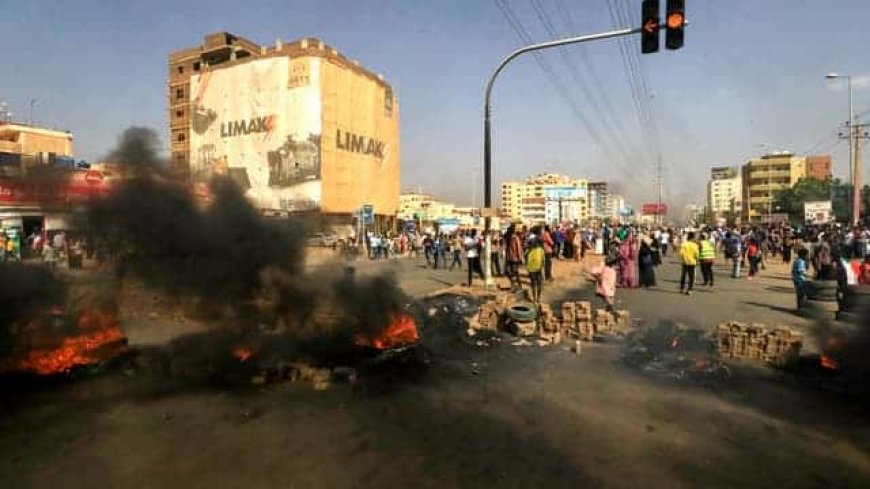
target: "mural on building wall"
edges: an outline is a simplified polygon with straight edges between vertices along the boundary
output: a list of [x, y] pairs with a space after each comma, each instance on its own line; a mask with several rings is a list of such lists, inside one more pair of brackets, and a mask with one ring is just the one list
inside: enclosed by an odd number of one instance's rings
[[191, 101], [191, 174], [194, 182], [205, 183], [214, 175], [227, 175], [239, 184], [257, 207], [268, 210], [301, 211], [319, 208], [321, 199], [321, 102], [319, 76], [319, 58], [294, 59], [275, 57], [206, 72], [191, 78], [190, 89], [194, 96]]

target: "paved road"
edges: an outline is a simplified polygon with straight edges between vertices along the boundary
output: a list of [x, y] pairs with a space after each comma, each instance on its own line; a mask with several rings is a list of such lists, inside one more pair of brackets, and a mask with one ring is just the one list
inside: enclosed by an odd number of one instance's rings
[[[680, 264], [667, 258], [665, 263], [657, 269], [657, 286], [650, 289], [619, 289], [617, 293], [617, 307], [629, 309], [634, 319], [647, 324], [665, 320], [678, 321], [692, 327], [709, 329], [724, 321], [734, 320], [750, 323], [760, 323], [769, 326], [785, 325], [809, 333], [811, 322], [795, 313], [794, 295], [788, 265], [772, 259], [756, 280], [730, 279], [730, 265], [721, 259], [714, 267], [715, 288], [706, 288], [697, 283], [693, 295], [687, 296], [679, 294]], [[425, 258], [400, 258], [380, 261], [360, 260], [355, 265], [359, 273], [365, 274], [391, 271], [396, 274], [401, 287], [410, 295], [418, 297], [464, 283], [468, 277], [465, 270], [434, 270], [426, 265]], [[580, 265], [574, 262], [554, 261], [554, 274], [557, 278], [556, 283], [545, 285], [544, 299], [556, 306], [563, 300], [595, 299], [590, 284], [585, 278]], [[587, 259], [586, 266], [600, 258]], [[479, 281], [475, 278], [475, 286], [480, 287]], [[700, 269], [696, 279], [701, 280]], [[502, 278], [501, 285], [507, 285]]]

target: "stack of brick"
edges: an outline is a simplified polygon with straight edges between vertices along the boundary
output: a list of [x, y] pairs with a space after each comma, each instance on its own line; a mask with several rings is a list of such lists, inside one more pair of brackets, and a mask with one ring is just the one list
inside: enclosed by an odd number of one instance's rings
[[575, 303], [571, 302], [566, 302], [562, 304], [561, 317], [561, 328], [565, 335], [570, 336], [579, 336], [578, 330], [576, 332], [577, 322], [577, 308]]
[[630, 313], [626, 310], [619, 310], [614, 312], [614, 321], [616, 332], [623, 334], [627, 333], [630, 328], [631, 324], [630, 319]]
[[495, 331], [501, 329], [503, 309], [496, 301], [488, 301], [480, 307], [475, 329], [488, 330]]
[[591, 303], [586, 301], [581, 301], [576, 303], [575, 317], [576, 331], [580, 338], [589, 341], [593, 340], [595, 332], [595, 327], [592, 318], [592, 310]]
[[781, 362], [798, 355], [803, 343], [803, 335], [785, 327], [778, 327], [772, 331], [767, 331], [764, 325], [757, 324], [749, 325], [737, 322], [729, 322], [718, 325], [716, 332], [716, 341], [719, 354], [724, 357], [746, 359], [769, 362]]
[[614, 328], [615, 323], [614, 316], [609, 312], [603, 309], [596, 310], [594, 323], [595, 331], [599, 333], [611, 333]]
[[541, 331], [546, 332], [554, 332], [559, 330], [559, 323], [553, 313], [551, 306], [548, 304], [542, 304], [538, 306], [539, 310], [539, 323]]

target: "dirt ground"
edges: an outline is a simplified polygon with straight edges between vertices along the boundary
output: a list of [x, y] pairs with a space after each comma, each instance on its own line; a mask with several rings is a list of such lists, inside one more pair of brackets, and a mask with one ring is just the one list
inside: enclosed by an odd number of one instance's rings
[[[585, 344], [579, 356], [568, 351], [566, 346], [543, 348], [498, 344], [476, 348], [465, 339], [461, 324], [425, 324], [422, 332], [432, 358], [423, 376], [382, 375], [362, 378], [356, 385], [336, 384], [322, 393], [301, 382], [229, 387], [185, 385], [145, 373], [115, 370], [93, 377], [28, 391], [6, 390], [0, 407], [0, 479], [5, 487], [326, 487], [668, 487], [870, 487], [870, 427], [866, 407], [844, 400], [840, 394], [805, 384], [788, 374], [750, 364], [734, 364], [732, 379], [709, 385], [651, 376], [620, 361], [620, 342]], [[743, 303], [735, 285], [722, 288], [722, 297], [701, 296], [688, 299], [670, 292], [673, 271], [663, 271], [661, 292], [624, 293], [620, 303], [643, 312], [644, 321], [673, 316], [675, 310], [688, 317], [709, 304], [724, 304], [697, 314], [709, 322], [736, 309], [748, 315], [760, 313]], [[578, 279], [550, 289], [551, 297], [585, 294], [578, 271], [563, 272]], [[145, 316], [149, 322], [161, 323], [163, 316]]]

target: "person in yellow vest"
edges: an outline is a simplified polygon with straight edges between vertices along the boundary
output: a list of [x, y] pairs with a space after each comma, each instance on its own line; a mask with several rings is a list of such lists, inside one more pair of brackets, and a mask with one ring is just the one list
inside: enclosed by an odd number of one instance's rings
[[526, 255], [526, 268], [529, 275], [531, 287], [531, 299], [534, 303], [539, 304], [542, 291], [543, 278], [543, 270], [545, 266], [546, 254], [542, 240], [537, 238], [532, 241], [531, 246]]
[[699, 257], [703, 280], [703, 285], [706, 286], [713, 287], [714, 285], [713, 266], [716, 254], [716, 248], [710, 237], [706, 233], [702, 233], [700, 243]]
[[695, 241], [695, 232], [689, 232], [686, 239], [680, 246], [680, 256], [682, 265], [682, 269], [680, 283], [680, 292], [690, 296], [695, 280], [695, 272], [699, 259], [699, 249], [698, 245]]

